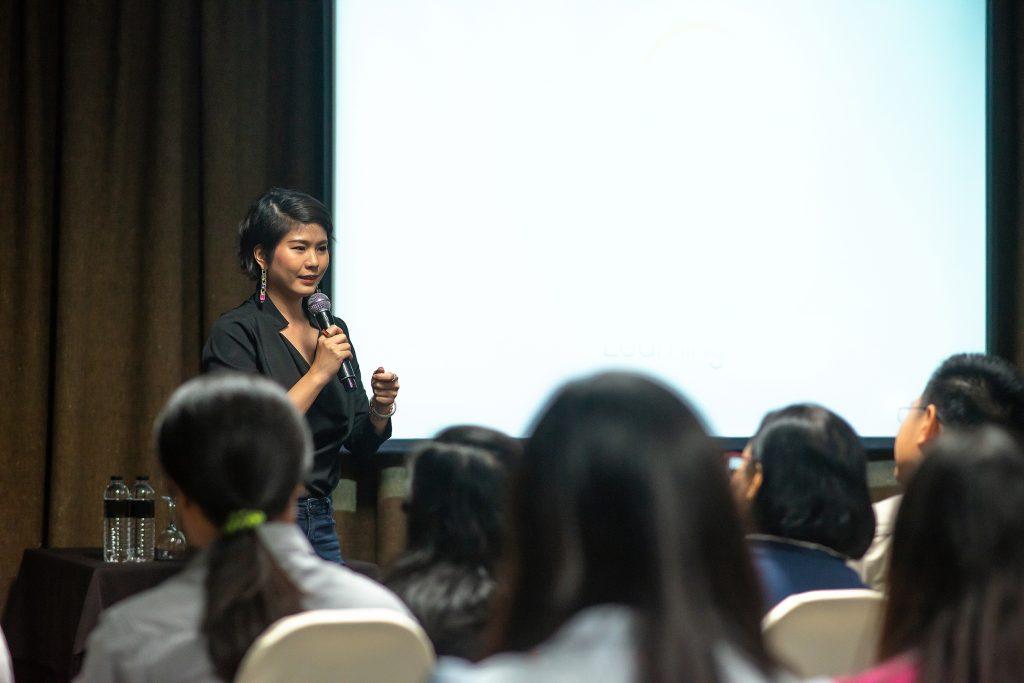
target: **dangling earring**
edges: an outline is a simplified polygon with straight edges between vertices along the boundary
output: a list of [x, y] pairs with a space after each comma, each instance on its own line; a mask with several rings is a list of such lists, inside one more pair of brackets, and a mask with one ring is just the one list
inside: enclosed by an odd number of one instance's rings
[[266, 299], [267, 281], [267, 272], [265, 268], [261, 268], [261, 281], [259, 299], [260, 303], [264, 303]]

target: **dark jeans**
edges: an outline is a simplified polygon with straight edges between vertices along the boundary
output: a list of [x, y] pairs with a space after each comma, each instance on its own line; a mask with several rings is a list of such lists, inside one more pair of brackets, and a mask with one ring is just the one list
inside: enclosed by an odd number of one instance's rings
[[340, 542], [336, 531], [333, 513], [333, 503], [330, 495], [323, 498], [301, 498], [298, 503], [297, 523], [309, 540], [317, 555], [326, 560], [341, 564]]

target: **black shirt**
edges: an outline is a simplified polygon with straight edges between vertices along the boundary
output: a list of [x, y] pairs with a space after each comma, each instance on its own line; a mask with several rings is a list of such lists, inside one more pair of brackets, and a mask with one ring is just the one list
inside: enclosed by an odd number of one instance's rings
[[[288, 391], [311, 368], [304, 358], [280, 332], [289, 324], [269, 298], [261, 305], [255, 294], [239, 306], [218, 319], [202, 352], [202, 367], [204, 372], [222, 369], [259, 373], [275, 381]], [[361, 379], [358, 362], [353, 348], [352, 362], [358, 385], [356, 391], [346, 392], [339, 378], [335, 377], [324, 387], [306, 413], [314, 444], [313, 468], [305, 485], [310, 495], [321, 497], [331, 493], [340, 479], [340, 455], [342, 447], [357, 455], [372, 455], [391, 434], [390, 421], [383, 437], [375, 432], [369, 418], [369, 405]], [[335, 317], [334, 322], [348, 335], [347, 325]]]

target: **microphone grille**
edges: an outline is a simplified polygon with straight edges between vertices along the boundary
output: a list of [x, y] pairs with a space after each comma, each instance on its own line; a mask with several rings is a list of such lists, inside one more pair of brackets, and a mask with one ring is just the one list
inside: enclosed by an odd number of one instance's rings
[[311, 314], [317, 314], [323, 312], [329, 313], [331, 308], [331, 303], [329, 297], [325, 294], [321, 292], [316, 292], [307, 299], [307, 308]]

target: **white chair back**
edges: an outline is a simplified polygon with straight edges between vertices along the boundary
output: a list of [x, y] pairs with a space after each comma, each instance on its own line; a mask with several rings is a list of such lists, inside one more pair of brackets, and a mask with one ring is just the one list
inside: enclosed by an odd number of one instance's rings
[[850, 675], [864, 670], [876, 663], [884, 600], [882, 593], [864, 589], [810, 591], [790, 596], [774, 607], [764, 618], [762, 624], [766, 647], [781, 663], [788, 666], [801, 677]]
[[368, 683], [422, 683], [429, 678], [435, 659], [431, 643], [422, 628], [410, 618], [394, 610], [366, 608], [313, 610], [286, 617], [272, 624], [252, 645], [242, 661], [235, 679], [236, 683], [289, 683], [320, 680]]

